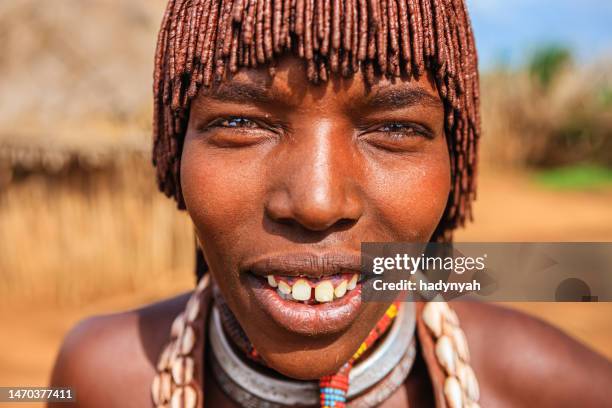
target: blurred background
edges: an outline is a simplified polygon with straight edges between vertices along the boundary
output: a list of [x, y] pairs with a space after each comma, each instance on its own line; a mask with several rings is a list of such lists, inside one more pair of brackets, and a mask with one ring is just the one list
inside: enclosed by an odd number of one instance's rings
[[[175, 210], [174, 203], [157, 192], [150, 160], [152, 57], [165, 0], [5, 0], [0, 3], [0, 256], [0, 385], [46, 385], [57, 349], [66, 331], [85, 316], [132, 308], [188, 290], [193, 286], [193, 235], [186, 215]], [[456, 234], [457, 241], [612, 241], [612, 3], [598, 0], [514, 0], [468, 0], [481, 57], [483, 127], [482, 162], [474, 222]], [[532, 304], [509, 304], [549, 321], [606, 355], [612, 357], [612, 304]]]

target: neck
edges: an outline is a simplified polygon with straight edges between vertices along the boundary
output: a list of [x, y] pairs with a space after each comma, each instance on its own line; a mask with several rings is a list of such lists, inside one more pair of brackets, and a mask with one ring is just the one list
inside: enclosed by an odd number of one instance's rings
[[[275, 395], [285, 395], [277, 403], [281, 405], [290, 405], [291, 400], [302, 405], [307, 401], [317, 405], [317, 399], [324, 405], [324, 399], [342, 395], [343, 399], [363, 399], [380, 402], [388, 397], [392, 391], [398, 388], [407, 376], [415, 356], [414, 338], [415, 320], [415, 309], [413, 303], [405, 303], [400, 309], [395, 323], [391, 324], [397, 310], [398, 304], [392, 305], [385, 316], [372, 331], [353, 358], [343, 366], [337, 374], [325, 377], [318, 381], [300, 381], [289, 378], [265, 367], [265, 363], [257, 353], [222, 297], [218, 289], [214, 288], [215, 306], [210, 325], [211, 344], [213, 353], [213, 369], [222, 387], [228, 394], [240, 399], [255, 397], [266, 402]], [[249, 390], [253, 395], [235, 396], [242, 391]], [[271, 392], [257, 388], [257, 384], [266, 384], [265, 388]], [[252, 364], [253, 360], [261, 364]], [[251, 384], [253, 378], [258, 380]], [[321, 395], [317, 398], [318, 389]]]

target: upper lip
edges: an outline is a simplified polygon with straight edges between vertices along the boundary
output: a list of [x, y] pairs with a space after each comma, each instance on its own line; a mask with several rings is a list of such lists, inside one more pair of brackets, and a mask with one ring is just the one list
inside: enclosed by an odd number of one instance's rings
[[277, 254], [262, 256], [243, 262], [240, 268], [241, 272], [250, 272], [256, 275], [263, 277], [270, 275], [297, 276], [304, 276], [312, 278], [318, 278], [344, 272], [360, 273], [361, 257], [359, 252], [336, 252], [320, 253], [306, 252]]

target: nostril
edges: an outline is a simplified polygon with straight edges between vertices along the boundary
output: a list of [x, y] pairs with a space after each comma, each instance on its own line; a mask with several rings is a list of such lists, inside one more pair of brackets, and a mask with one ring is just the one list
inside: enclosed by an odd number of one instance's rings
[[283, 225], [290, 226], [298, 224], [295, 219], [294, 219], [290, 217], [277, 217], [273, 219], [278, 223]]
[[346, 229], [352, 227], [357, 221], [358, 220], [348, 218], [345, 218], [338, 220], [334, 226], [340, 229]]

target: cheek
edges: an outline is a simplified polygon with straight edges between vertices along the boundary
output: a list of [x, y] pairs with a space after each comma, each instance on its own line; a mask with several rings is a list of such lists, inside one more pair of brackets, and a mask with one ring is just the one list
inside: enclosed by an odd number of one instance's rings
[[214, 251], [204, 251], [211, 254], [221, 252], [223, 256], [229, 255], [231, 246], [238, 244], [237, 240], [256, 223], [261, 212], [253, 204], [259, 202], [258, 198], [262, 189], [260, 185], [262, 179], [259, 166], [256, 161], [244, 160], [239, 154], [227, 155], [221, 150], [208, 148], [196, 138], [192, 138], [187, 135], [181, 160], [181, 186], [187, 210], [195, 225], [199, 236], [205, 248], [214, 249]]
[[396, 241], [427, 242], [435, 230], [445, 210], [450, 190], [450, 165], [445, 143], [426, 155], [406, 158], [399, 166], [380, 166], [373, 170], [375, 183], [372, 187], [373, 207], [381, 221], [380, 227], [385, 229], [385, 235], [390, 235], [388, 239]]

